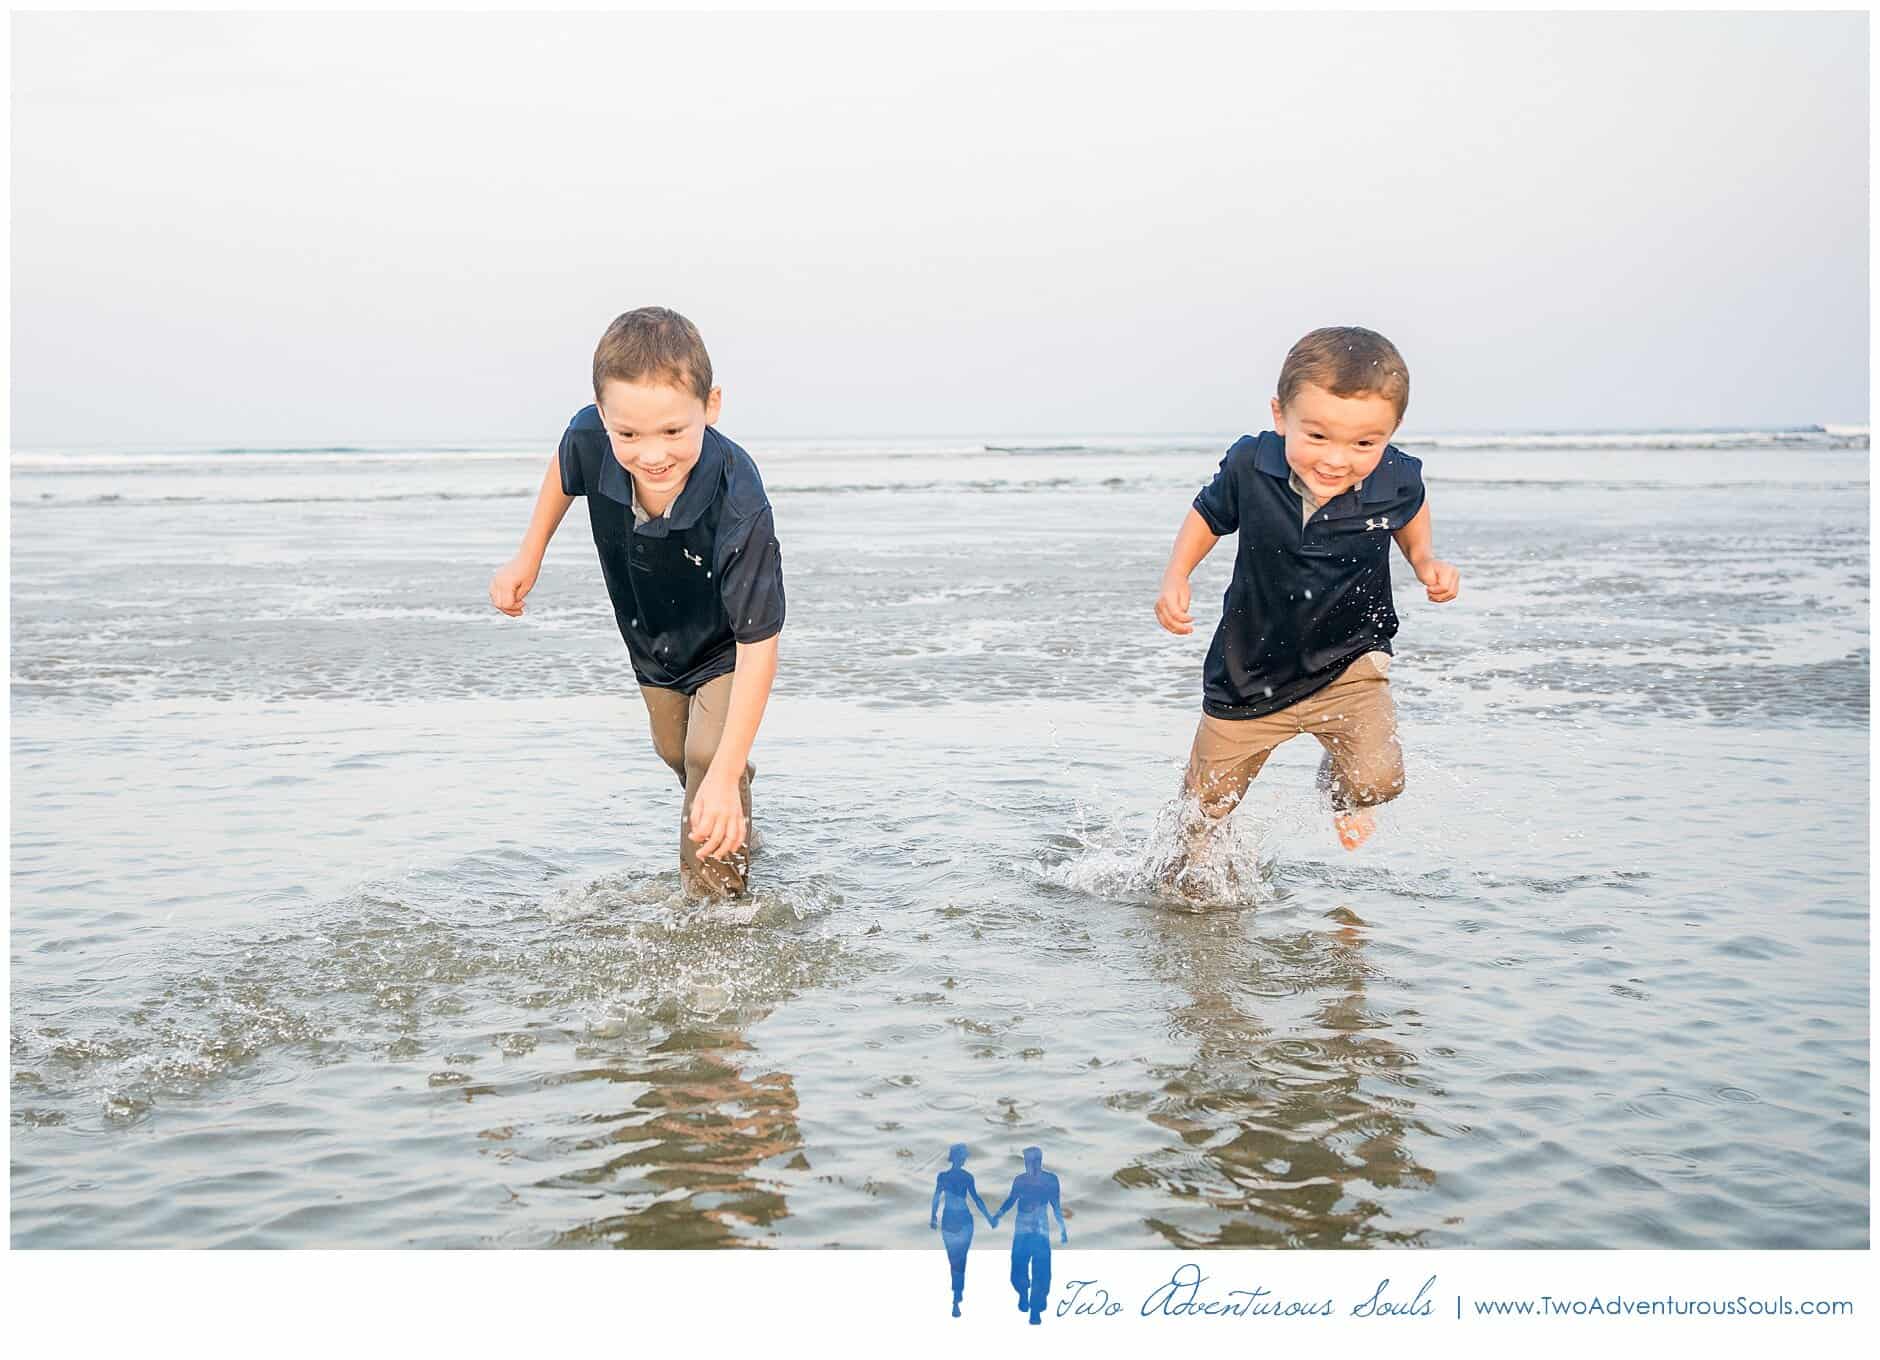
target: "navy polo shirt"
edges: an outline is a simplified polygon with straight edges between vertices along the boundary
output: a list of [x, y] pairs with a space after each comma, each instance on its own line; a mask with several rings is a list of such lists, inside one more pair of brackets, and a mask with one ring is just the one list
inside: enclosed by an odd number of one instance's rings
[[641, 684], [689, 693], [735, 668], [736, 644], [761, 642], [781, 632], [785, 612], [781, 559], [770, 507], [755, 463], [742, 448], [707, 426], [699, 459], [665, 515], [635, 524], [631, 476], [616, 458], [596, 407], [590, 404], [574, 416], [558, 448], [563, 493], [585, 497], [602, 573], [636, 677]]
[[1204, 712], [1221, 719], [1248, 719], [1279, 711], [1331, 683], [1351, 661], [1371, 650], [1387, 651], [1399, 624], [1393, 606], [1389, 572], [1392, 535], [1410, 522], [1425, 502], [1420, 460], [1388, 445], [1378, 467], [1358, 486], [1327, 501], [1302, 524], [1303, 501], [1291, 487], [1282, 436], [1270, 431], [1241, 438], [1227, 451], [1212, 482], [1193, 500], [1194, 507], [1216, 536], [1240, 534], [1233, 573], [1204, 669]]

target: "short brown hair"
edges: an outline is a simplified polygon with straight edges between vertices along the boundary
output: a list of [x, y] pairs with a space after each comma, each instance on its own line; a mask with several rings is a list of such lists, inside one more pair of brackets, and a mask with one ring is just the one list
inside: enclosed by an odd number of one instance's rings
[[1407, 367], [1397, 348], [1382, 335], [1361, 327], [1326, 327], [1312, 331], [1298, 341], [1288, 353], [1280, 373], [1277, 394], [1281, 409], [1288, 407], [1300, 388], [1308, 383], [1318, 386], [1339, 397], [1377, 395], [1393, 403], [1400, 424], [1407, 406], [1410, 391]]
[[707, 401], [713, 385], [712, 365], [698, 329], [685, 317], [665, 307], [647, 306], [620, 315], [609, 325], [596, 348], [593, 361], [593, 386], [598, 401], [608, 380], [636, 383], [653, 378], [693, 392], [701, 402]]

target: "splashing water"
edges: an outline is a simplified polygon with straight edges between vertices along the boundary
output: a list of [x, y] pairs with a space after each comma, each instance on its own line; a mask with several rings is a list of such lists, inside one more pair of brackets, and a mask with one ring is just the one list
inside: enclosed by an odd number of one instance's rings
[[1261, 901], [1265, 859], [1262, 827], [1245, 816], [1229, 816], [1208, 831], [1196, 797], [1185, 793], [1161, 805], [1146, 836], [1130, 827], [1117, 827], [1077, 841], [1071, 857], [1038, 862], [1034, 870], [1043, 881], [1084, 895], [1122, 902], [1138, 902], [1197, 912], [1257, 905]]

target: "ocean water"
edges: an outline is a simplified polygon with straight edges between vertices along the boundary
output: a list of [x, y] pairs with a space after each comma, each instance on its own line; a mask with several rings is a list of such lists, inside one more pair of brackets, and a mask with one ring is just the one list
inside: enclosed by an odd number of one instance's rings
[[1316, 747], [1282, 747], [1232, 823], [1237, 887], [1204, 904], [1163, 901], [1154, 886], [1232, 544], [1196, 572], [1197, 634], [1162, 634], [1150, 608], [1173, 531], [1231, 437], [747, 442], [772, 492], [790, 592], [781, 674], [757, 749], [755, 895], [735, 907], [689, 905], [676, 892], [677, 786], [655, 758], [580, 511], [566, 521], [522, 620], [489, 609], [485, 583], [519, 540], [549, 448], [16, 451], [12, 464], [11, 1229], [14, 1246], [926, 1246], [933, 1180], [955, 1140], [994, 1206], [1030, 1143], [1058, 1175], [1078, 1246], [1861, 1247], [1869, 1243], [1869, 452], [1864, 431], [1488, 435], [1405, 441], [1425, 462], [1439, 551], [1463, 569], [1462, 598], [1434, 607], [1399, 564], [1396, 693], [1409, 780], [1369, 847], [1345, 854], [1313, 789]]

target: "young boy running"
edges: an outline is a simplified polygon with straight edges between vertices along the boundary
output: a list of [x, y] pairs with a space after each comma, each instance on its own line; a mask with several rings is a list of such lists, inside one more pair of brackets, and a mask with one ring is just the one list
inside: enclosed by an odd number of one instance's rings
[[576, 496], [586, 496], [593, 537], [618, 626], [648, 710], [655, 750], [684, 786], [680, 842], [682, 884], [689, 893], [741, 895], [748, 880], [751, 766], [748, 762], [775, 675], [785, 608], [780, 551], [758, 469], [744, 450], [712, 428], [722, 406], [708, 354], [693, 323], [666, 308], [647, 307], [621, 315], [607, 328], [592, 361], [595, 402], [575, 414], [547, 470], [521, 548], [491, 579], [490, 600], [505, 615], [520, 616], [552, 536]]
[[1271, 405], [1273, 430], [1238, 440], [1227, 452], [1212, 483], [1197, 495], [1174, 544], [1154, 611], [1170, 633], [1192, 634], [1189, 575], [1223, 535], [1240, 534], [1234, 570], [1204, 668], [1203, 711], [1183, 783], [1194, 804], [1185, 839], [1185, 861], [1193, 861], [1238, 802], [1274, 748], [1294, 736], [1310, 732], [1325, 748], [1319, 782], [1331, 795], [1335, 827], [1345, 849], [1357, 849], [1375, 829], [1369, 809], [1400, 794], [1405, 779], [1386, 673], [1397, 623], [1390, 587], [1389, 542], [1394, 539], [1433, 603], [1456, 599], [1460, 573], [1434, 556], [1420, 461], [1388, 444], [1407, 407], [1409, 387], [1405, 361], [1388, 339], [1364, 328], [1338, 327], [1311, 331], [1287, 355]]

